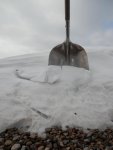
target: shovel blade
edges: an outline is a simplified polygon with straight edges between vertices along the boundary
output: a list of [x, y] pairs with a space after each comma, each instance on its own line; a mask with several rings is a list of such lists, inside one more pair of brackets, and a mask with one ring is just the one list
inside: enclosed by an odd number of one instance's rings
[[[72, 66], [82, 68], [89, 70], [88, 57], [86, 52], [83, 47], [82, 47], [79, 45], [75, 44], [71, 42], [69, 42], [69, 51], [68, 56], [67, 56], [66, 49], [66, 44], [65, 42], [53, 48], [51, 52], [50, 52], [48, 65], [52, 65], [61, 66], [65, 65], [66, 66]], [[68, 57], [69, 62], [67, 62], [67, 57]]]

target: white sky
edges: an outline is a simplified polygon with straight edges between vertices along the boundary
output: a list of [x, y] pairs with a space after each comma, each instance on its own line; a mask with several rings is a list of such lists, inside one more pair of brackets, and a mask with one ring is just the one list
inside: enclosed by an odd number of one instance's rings
[[[60, 43], [62, 43], [65, 39], [65, 31], [64, 8], [64, 0], [0, 0], [0, 58], [29, 53], [44, 51], [49, 51], [55, 46]], [[71, 0], [71, 41], [79, 44], [86, 48], [88, 47], [92, 48], [105, 47], [113, 47], [113, 0]]]

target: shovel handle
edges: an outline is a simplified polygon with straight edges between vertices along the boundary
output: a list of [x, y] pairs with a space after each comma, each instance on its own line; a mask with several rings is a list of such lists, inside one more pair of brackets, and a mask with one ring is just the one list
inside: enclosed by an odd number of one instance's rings
[[65, 20], [70, 20], [70, 0], [65, 0]]

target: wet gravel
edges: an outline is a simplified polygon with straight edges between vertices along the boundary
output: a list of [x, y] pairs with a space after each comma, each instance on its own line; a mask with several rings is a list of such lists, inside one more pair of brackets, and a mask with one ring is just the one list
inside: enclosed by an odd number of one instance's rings
[[90, 130], [89, 128], [86, 133], [81, 129], [74, 128], [70, 128], [68, 127], [64, 130], [60, 127], [54, 127], [50, 128], [47, 128], [43, 134], [43, 136], [39, 136], [38, 133], [35, 133], [25, 132], [21, 130], [16, 128], [6, 129], [4, 132], [0, 133], [0, 150], [113, 150], [113, 129], [106, 129], [103, 131], [96, 129]]

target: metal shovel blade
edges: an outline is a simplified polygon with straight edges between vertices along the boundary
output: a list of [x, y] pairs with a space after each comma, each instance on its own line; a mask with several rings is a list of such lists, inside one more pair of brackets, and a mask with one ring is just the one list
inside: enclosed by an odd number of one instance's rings
[[73, 66], [81, 68], [85, 68], [85, 69], [89, 70], [88, 59], [87, 55], [84, 49], [84, 48], [79, 45], [75, 44], [71, 42], [69, 42], [69, 52], [67, 56], [66, 49], [66, 44], [65, 42], [61, 44], [52, 49], [51, 53], [50, 51], [49, 60], [49, 64], [47, 65], [52, 65], [61, 66], [65, 65], [69, 66]]
[[63, 43], [59, 45], [52, 49], [52, 51], [50, 53], [49, 57], [49, 61], [48, 65], [55, 65], [60, 66], [65, 65], [78, 67], [87, 69], [88, 71], [89, 69], [88, 58], [86, 53], [84, 49], [84, 48], [79, 45], [75, 44], [70, 41], [70, 0], [65, 0], [65, 13], [66, 29], [66, 41]]

